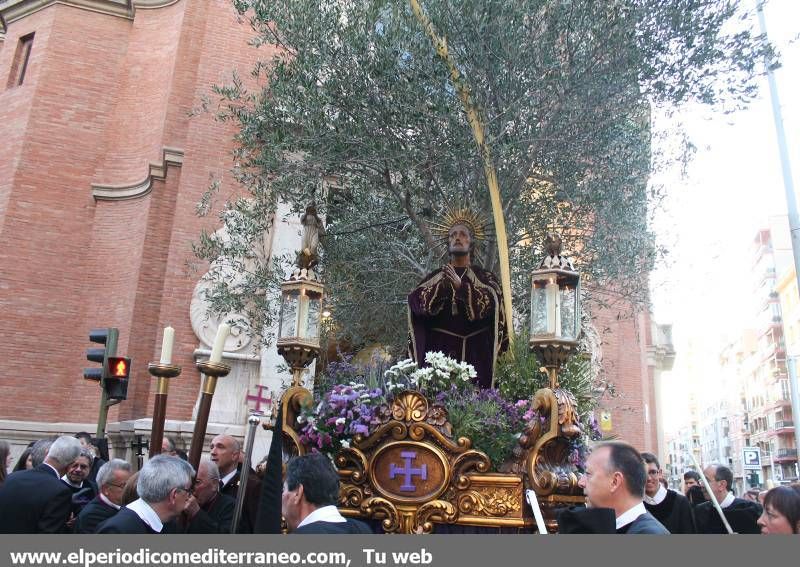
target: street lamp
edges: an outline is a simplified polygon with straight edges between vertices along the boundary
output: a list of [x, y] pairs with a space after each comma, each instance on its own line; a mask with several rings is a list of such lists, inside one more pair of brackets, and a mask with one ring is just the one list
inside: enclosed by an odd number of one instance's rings
[[561, 255], [561, 238], [549, 233], [544, 244], [547, 254], [538, 267], [532, 274], [530, 348], [539, 355], [548, 371], [550, 379], [550, 387], [554, 389], [558, 387], [557, 370], [577, 349], [580, 332], [580, 275], [567, 257]]

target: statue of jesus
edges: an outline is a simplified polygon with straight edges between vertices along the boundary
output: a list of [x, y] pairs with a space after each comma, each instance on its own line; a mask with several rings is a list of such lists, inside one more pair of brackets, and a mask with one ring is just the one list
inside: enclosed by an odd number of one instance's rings
[[464, 361], [474, 366], [477, 374], [476, 383], [483, 388], [494, 387], [494, 371], [498, 355], [507, 349], [508, 344], [501, 286], [495, 274], [472, 263], [477, 233], [482, 231], [475, 221], [476, 215], [461, 210], [461, 214], [451, 214], [447, 238], [449, 261], [444, 267], [427, 275], [408, 297], [410, 340], [410, 355], [420, 365], [424, 364], [426, 352], [438, 351], [459, 361]]

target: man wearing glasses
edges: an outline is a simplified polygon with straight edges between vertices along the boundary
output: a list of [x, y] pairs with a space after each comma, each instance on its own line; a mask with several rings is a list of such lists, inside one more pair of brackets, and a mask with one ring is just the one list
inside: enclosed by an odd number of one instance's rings
[[127, 481], [131, 474], [131, 467], [129, 463], [121, 459], [113, 459], [101, 466], [97, 473], [97, 482], [99, 490], [99, 494], [85, 506], [78, 516], [74, 529], [75, 533], [95, 533], [96, 529], [102, 522], [115, 515], [121, 507], [123, 490]]
[[188, 463], [176, 457], [158, 455], [147, 462], [140, 470], [137, 483], [137, 491], [139, 499], [122, 508], [112, 517], [100, 524], [97, 533], [141, 534], [161, 533], [165, 524], [177, 518], [185, 508], [191, 496], [193, 482], [194, 470]]
[[662, 471], [658, 459], [651, 453], [644, 452], [640, 454], [644, 461], [647, 474], [645, 485], [644, 506], [656, 519], [668, 529], [671, 534], [692, 534], [696, 533], [694, 518], [691, 505], [685, 496], [674, 491], [666, 489], [661, 483]]

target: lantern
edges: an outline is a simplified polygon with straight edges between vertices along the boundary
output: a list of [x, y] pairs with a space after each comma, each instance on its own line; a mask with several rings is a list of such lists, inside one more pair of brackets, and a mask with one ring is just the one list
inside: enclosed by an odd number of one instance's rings
[[316, 277], [312, 269], [297, 268], [289, 279], [281, 283], [281, 303], [277, 344], [278, 351], [285, 359], [295, 374], [294, 385], [298, 385], [301, 372], [320, 352], [320, 327], [324, 286]]
[[575, 269], [569, 259], [561, 255], [561, 241], [559, 237], [549, 234], [545, 243], [547, 255], [532, 274], [531, 305], [530, 348], [539, 354], [548, 370], [551, 378], [551, 387], [557, 387], [557, 370], [577, 348], [580, 331], [580, 275]]

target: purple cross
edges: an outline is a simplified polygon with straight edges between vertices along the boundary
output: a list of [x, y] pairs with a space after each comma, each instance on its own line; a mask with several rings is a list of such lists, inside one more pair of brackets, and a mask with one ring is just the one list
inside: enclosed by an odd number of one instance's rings
[[406, 464], [402, 467], [395, 464], [390, 464], [389, 478], [393, 479], [400, 474], [404, 477], [403, 482], [400, 487], [400, 491], [413, 492], [417, 489], [412, 483], [412, 476], [417, 475], [423, 480], [427, 480], [427, 464], [422, 464], [420, 468], [412, 468], [412, 462], [418, 454], [414, 451], [401, 451], [400, 455]]
[[270, 397], [263, 397], [263, 391], [267, 388], [262, 385], [256, 385], [257, 391], [257, 395], [252, 395], [248, 394], [246, 397], [246, 401], [250, 406], [250, 401], [255, 402], [254, 412], [260, 412], [261, 410], [262, 403], [268, 407], [270, 407], [272, 403], [272, 394], [268, 391]]

